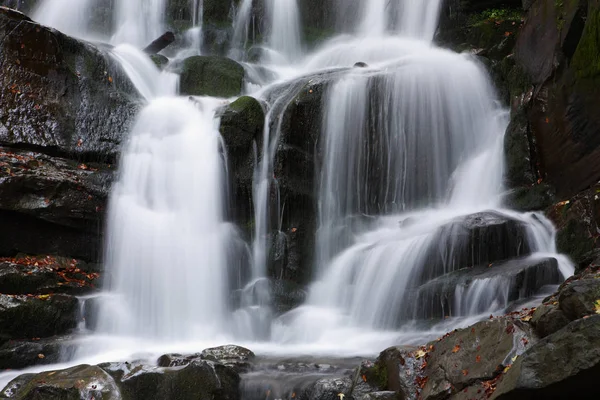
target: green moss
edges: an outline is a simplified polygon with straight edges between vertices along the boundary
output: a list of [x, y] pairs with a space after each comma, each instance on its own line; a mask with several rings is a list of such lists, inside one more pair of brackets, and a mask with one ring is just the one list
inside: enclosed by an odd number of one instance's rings
[[572, 60], [571, 66], [575, 73], [577, 79], [596, 79], [600, 77], [600, 10], [596, 9], [589, 15], [585, 25], [584, 31], [581, 38]]
[[495, 8], [493, 9], [487, 9], [479, 13], [469, 16], [468, 21], [468, 26], [474, 26], [482, 24], [495, 23], [500, 23], [506, 21], [518, 21], [520, 22], [523, 16], [523, 12], [521, 9], [513, 8], [503, 8], [499, 9]]
[[163, 69], [168, 63], [169, 62], [168, 58], [162, 55], [156, 54], [151, 54], [150, 57], [154, 63], [159, 69]]
[[379, 361], [375, 365], [373, 369], [373, 373], [376, 381], [377, 386], [382, 390], [387, 390], [388, 386], [388, 372], [387, 368], [383, 362]]
[[584, 223], [575, 219], [571, 219], [557, 234], [557, 248], [559, 252], [568, 254], [576, 263], [579, 263], [588, 252], [592, 251], [595, 247], [595, 240], [590, 236]]
[[242, 66], [233, 60], [222, 57], [212, 56], [197, 56], [188, 58], [184, 61], [180, 84], [181, 94], [186, 95], [208, 96], [221, 97], [231, 97], [239, 95], [242, 89], [244, 74], [244, 70]]
[[307, 27], [304, 32], [304, 38], [305, 42], [309, 48], [313, 48], [317, 46], [329, 38], [333, 36], [334, 31], [330, 29], [320, 29], [312, 27]]

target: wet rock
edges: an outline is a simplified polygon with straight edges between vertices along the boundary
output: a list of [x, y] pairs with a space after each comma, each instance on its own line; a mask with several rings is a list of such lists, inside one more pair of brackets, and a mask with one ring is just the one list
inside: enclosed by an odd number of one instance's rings
[[244, 75], [244, 70], [242, 66], [236, 62], [227, 58], [215, 56], [196, 56], [186, 59], [183, 63], [180, 84], [180, 91], [182, 95], [206, 96], [221, 97], [231, 97], [239, 95], [242, 90]]
[[586, 319], [582, 319], [572, 322], [564, 328], [533, 345], [523, 354], [516, 361], [513, 365], [497, 384], [497, 388], [492, 399], [530, 399], [535, 398], [552, 399], [567, 398], [571, 396], [576, 387], [582, 398], [589, 399], [597, 398], [600, 394], [600, 390], [595, 379], [600, 371], [600, 315], [595, 315]]
[[4, 227], [0, 235], [0, 255], [10, 256], [20, 252], [32, 254], [56, 254], [84, 259], [89, 261], [97, 259], [101, 244], [100, 233], [108, 195], [113, 178], [114, 170], [98, 164], [89, 164], [29, 151], [22, 151], [0, 147], [0, 214], [7, 215], [2, 217]]
[[121, 395], [114, 381], [107, 373], [97, 366], [81, 365], [80, 366], [58, 371], [50, 371], [41, 373], [25, 379], [30, 381], [25, 383], [23, 378], [19, 377], [12, 381], [8, 386], [13, 394], [13, 397], [18, 399], [73, 400], [88, 400], [92, 399], [113, 400], [121, 400]]
[[0, 92], [0, 144], [40, 149], [44, 152], [98, 160], [116, 160], [123, 134], [128, 131], [139, 108], [139, 95], [118, 63], [103, 50], [88, 43], [76, 40], [50, 28], [32, 22], [17, 12], [2, 7], [0, 11], [0, 36], [5, 38], [0, 44], [0, 69], [4, 72], [0, 77], [0, 86], [7, 89]]
[[239, 399], [239, 375], [232, 369], [221, 364], [208, 361], [192, 360], [188, 365], [164, 368], [144, 365], [139, 363], [109, 364], [100, 365], [116, 380], [124, 400], [143, 400], [151, 398], [170, 400], [210, 400], [214, 399], [233, 400]]
[[336, 400], [341, 397], [337, 396], [341, 393], [349, 397], [351, 393], [352, 385], [352, 379], [348, 377], [340, 377], [338, 378], [326, 378], [320, 379], [313, 384], [301, 398], [308, 400]]
[[512, 364], [512, 359], [522, 354], [534, 344], [535, 337], [527, 324], [505, 317], [483, 321], [468, 328], [456, 331], [436, 342], [432, 342], [426, 346], [427, 356], [427, 365], [423, 372], [427, 377], [422, 389], [421, 395], [423, 399], [430, 399], [443, 398], [459, 392], [476, 382], [490, 380], [499, 375], [506, 366]]
[[537, 175], [534, 143], [532, 141], [527, 115], [525, 109], [521, 107], [517, 112], [512, 115], [504, 140], [504, 145], [506, 157], [506, 168], [505, 175], [508, 187], [531, 186], [535, 184], [539, 178]]
[[98, 323], [98, 319], [99, 315], [102, 305], [103, 298], [99, 296], [97, 297], [86, 298], [83, 308], [83, 318], [85, 321], [85, 327], [87, 330], [94, 331], [97, 329]]
[[597, 191], [600, 186], [594, 184], [594, 186], [570, 199], [558, 203], [547, 209], [546, 213], [558, 229], [556, 241], [558, 251], [569, 255], [572, 260], [576, 263], [578, 271], [584, 269], [594, 261], [594, 253], [600, 243], [596, 239], [600, 226], [600, 198]]
[[565, 284], [561, 289], [558, 295], [559, 308], [570, 321], [597, 313], [597, 306], [596, 302], [600, 300], [600, 285], [595, 276], [587, 279], [574, 280]]
[[230, 367], [239, 372], [245, 371], [251, 368], [252, 363], [255, 357], [254, 353], [250, 350], [241, 346], [231, 345], [217, 347], [206, 349], [202, 351], [201, 356], [202, 359], [210, 361], [218, 362], [226, 366]]
[[63, 293], [75, 295], [88, 293], [97, 289], [95, 285], [100, 279], [100, 274], [95, 272], [89, 272], [79, 269], [79, 263], [75, 260], [47, 256], [45, 257], [22, 257], [7, 259], [0, 259], [0, 293], [11, 295], [40, 294]]
[[77, 350], [77, 344], [72, 336], [63, 336], [37, 340], [9, 341], [0, 347], [0, 369], [21, 369], [33, 366], [55, 364], [62, 361], [68, 360], [70, 356]]
[[439, 229], [438, 240], [433, 241], [434, 245], [429, 249], [426, 257], [428, 268], [422, 269], [421, 276], [417, 279], [417, 283], [425, 283], [446, 273], [473, 266], [485, 266], [505, 260], [530, 254], [530, 248], [526, 226], [523, 222], [494, 211], [488, 211], [458, 218]]
[[370, 374], [366, 375], [368, 380], [374, 382], [375, 385], [381, 389], [392, 391], [397, 394], [400, 399], [408, 399], [417, 398], [420, 391], [418, 383], [420, 374], [424, 367], [425, 358], [417, 356], [419, 349], [412, 347], [391, 347], [380, 353]]
[[555, 304], [543, 304], [537, 308], [532, 317], [531, 322], [535, 329], [536, 334], [541, 338], [551, 335], [569, 324], [570, 320], [565, 315], [563, 311]]
[[[499, 308], [505, 307], [518, 300], [531, 297], [546, 285], [556, 285], [562, 282], [563, 278], [558, 268], [558, 261], [553, 258], [533, 259], [525, 258], [484, 266], [472, 268], [466, 268], [444, 275], [426, 283], [417, 289], [417, 298], [413, 316], [419, 319], [442, 318], [452, 316], [462, 316], [485, 312], [495, 305]], [[475, 305], [462, 301], [465, 297], [469, 298], [475, 292], [481, 289], [481, 285], [485, 285], [485, 293]]]
[[5, 399], [15, 398], [17, 394], [20, 390], [30, 382], [37, 374], [30, 373], [28, 374], [24, 374], [20, 375], [8, 383], [0, 392], [0, 398]]
[[543, 183], [525, 187], [518, 187], [513, 189], [506, 194], [504, 198], [504, 204], [509, 208], [516, 211], [526, 212], [531, 211], [539, 211], [544, 210], [554, 203], [556, 202], [556, 200], [553, 187]]
[[162, 69], [169, 63], [169, 59], [166, 57], [162, 55], [158, 54], [153, 54], [149, 56], [158, 68]]
[[12, 338], [19, 339], [48, 337], [66, 333], [77, 326], [78, 318], [78, 301], [75, 297], [64, 295], [41, 295], [35, 296], [0, 295], [0, 337], [5, 339]]

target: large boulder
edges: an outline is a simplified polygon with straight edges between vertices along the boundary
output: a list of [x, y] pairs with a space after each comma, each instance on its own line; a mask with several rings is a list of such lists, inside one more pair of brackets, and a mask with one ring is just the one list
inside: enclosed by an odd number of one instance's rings
[[0, 147], [0, 212], [3, 222], [3, 228], [0, 234], [0, 255], [10, 256], [20, 252], [32, 254], [53, 254], [84, 259], [90, 261], [97, 260], [101, 251], [101, 232], [108, 195], [113, 178], [114, 171], [103, 164], [88, 164], [60, 157], [55, 157], [36, 152], [18, 150]]
[[171, 367], [184, 366], [189, 364], [196, 360], [204, 360], [217, 362], [234, 369], [239, 373], [246, 372], [250, 369], [255, 356], [252, 351], [243, 347], [234, 345], [227, 345], [203, 350], [200, 354], [183, 355], [179, 354], [166, 354], [160, 357], [157, 362], [159, 367]]
[[58, 371], [49, 371], [34, 375], [28, 375], [24, 377], [18, 377], [7, 385], [2, 394], [10, 394], [9, 398], [13, 398], [21, 400], [34, 400], [38, 399], [53, 400], [88, 400], [92, 399], [111, 400], [121, 400], [122, 398], [113, 378], [98, 366], [81, 365], [76, 367]]
[[32, 366], [56, 364], [62, 361], [66, 361], [76, 352], [78, 345], [73, 336], [60, 336], [45, 339], [33, 340], [19, 340], [9, 341], [0, 347], [0, 370], [10, 369], [10, 370], [27, 368]]
[[0, 36], [4, 38], [0, 45], [0, 85], [3, 89], [0, 93], [0, 145], [32, 147], [55, 154], [64, 154], [82, 159], [115, 160], [124, 134], [128, 131], [139, 108], [139, 95], [117, 62], [104, 50], [85, 42], [76, 40], [50, 28], [35, 23], [21, 13], [2, 7], [0, 11]]
[[531, 250], [526, 226], [523, 222], [501, 213], [494, 211], [488, 211], [459, 217], [439, 228], [436, 239], [428, 250], [425, 258], [427, 267], [420, 270], [416, 279], [416, 284], [422, 284], [447, 273], [464, 268], [476, 266], [485, 266], [502, 261], [530, 254]]
[[427, 364], [423, 371], [426, 379], [420, 380], [422, 390], [420, 394], [422, 399], [429, 400], [448, 397], [462, 391], [475, 383], [493, 379], [503, 372], [504, 368], [510, 365], [535, 343], [535, 337], [530, 328], [526, 323], [507, 317], [503, 317], [480, 322], [468, 328], [452, 332], [437, 342], [433, 342], [426, 346], [424, 350]]
[[243, 87], [244, 73], [244, 68], [236, 62], [227, 58], [215, 56], [194, 56], [184, 60], [181, 73], [180, 88], [180, 93], [184, 95], [201, 96], [226, 97], [231, 97], [240, 95]]
[[50, 256], [40, 257], [32, 257], [26, 256], [8, 259], [0, 259], [0, 293], [11, 295], [65, 293], [70, 294], [86, 294], [95, 290], [100, 280], [99, 270], [73, 259], [63, 259]]
[[597, 181], [600, 176], [600, 164], [596, 162], [600, 150], [598, 138], [600, 120], [596, 111], [599, 105], [596, 93], [598, 86], [597, 55], [600, 51], [597, 39], [600, 17], [600, 7], [597, 1], [574, 1], [568, 2], [536, 1], [532, 5], [519, 35], [515, 51], [516, 67], [521, 68], [535, 89], [528, 111], [530, 129], [536, 143], [540, 173], [543, 179], [554, 186], [559, 197], [568, 198]]
[[123, 400], [142, 400], [153, 398], [168, 400], [210, 400], [214, 399], [231, 400], [240, 400], [239, 389], [240, 376], [232, 369], [221, 364], [209, 361], [193, 360], [188, 365], [171, 367], [158, 367], [145, 365], [137, 363], [111, 364], [105, 364], [99, 365], [114, 378], [121, 391]]
[[[546, 258], [538, 259], [526, 258], [511, 260], [506, 262], [472, 268], [466, 268], [444, 275], [426, 283], [418, 288], [413, 317], [425, 319], [450, 317], [484, 313], [493, 308], [502, 309], [519, 300], [528, 298], [535, 294], [546, 285], [556, 285], [562, 282], [563, 278], [559, 270], [557, 260], [553, 258]], [[485, 295], [476, 297], [480, 292], [485, 285]]]
[[600, 315], [595, 315], [585, 319], [580, 319], [535, 344], [519, 357], [510, 369], [497, 384], [496, 390], [491, 398], [516, 400], [537, 398], [542, 399], [559, 399], [571, 397], [575, 387], [583, 399], [594, 399], [600, 397], [600, 389], [595, 380], [600, 372]]
[[42, 338], [66, 333], [73, 329], [77, 326], [79, 309], [78, 301], [75, 297], [64, 295], [39, 295], [35, 296], [9, 295], [0, 295], [0, 339], [21, 339]]

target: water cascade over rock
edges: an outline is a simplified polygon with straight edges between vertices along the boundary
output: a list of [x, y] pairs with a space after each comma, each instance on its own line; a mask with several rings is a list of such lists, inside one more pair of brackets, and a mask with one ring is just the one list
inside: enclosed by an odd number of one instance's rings
[[[119, 361], [135, 353], [198, 352], [208, 345], [240, 342], [260, 351], [280, 354], [373, 355], [389, 345], [419, 344], [451, 330], [522, 305], [534, 304], [574, 272], [570, 261], [556, 251], [554, 228], [542, 213], [519, 213], [502, 207], [504, 168], [503, 138], [509, 120], [482, 65], [472, 56], [438, 48], [431, 43], [438, 24], [441, 0], [357, 0], [341, 2], [335, 10], [341, 32], [309, 53], [303, 39], [299, 0], [266, 0], [261, 16], [261, 36], [253, 32], [258, 5], [250, 0], [242, 0], [234, 6], [229, 56], [241, 63], [220, 57], [200, 57], [207, 0], [186, 1], [192, 17], [186, 45], [174, 52], [162, 71], [140, 49], [165, 31], [167, 0], [119, 0], [112, 7], [113, 30], [104, 38], [115, 46], [107, 50], [128, 77], [144, 103], [123, 145], [108, 207], [105, 246], [106, 287], [96, 306], [95, 332], [87, 332], [74, 361]], [[87, 0], [68, 7], [63, 0], [43, 0], [34, 17], [79, 39], [94, 36], [87, 14], [96, 2]], [[297, 384], [316, 393], [357, 385], [357, 380], [325, 381], [334, 369], [323, 365], [298, 368], [310, 378], [282, 371], [295, 384], [277, 386], [282, 397]], [[253, 373], [260, 381], [242, 381], [247, 398], [263, 398], [263, 383], [271, 380], [270, 367]], [[215, 66], [227, 64], [237, 71], [234, 91], [218, 91], [219, 99], [208, 88], [223, 89], [228, 74], [205, 76]], [[187, 91], [184, 81], [189, 76], [202, 76], [195, 91]], [[247, 208], [248, 219], [236, 225], [232, 213]], [[233, 182], [240, 167], [247, 181], [241, 191]], [[295, 262], [296, 281], [288, 276], [283, 264]], [[219, 134], [221, 116], [230, 136]], [[214, 370], [211, 359], [195, 366]], [[104, 366], [113, 379], [118, 368]], [[296, 296], [282, 307], [280, 298]], [[252, 133], [236, 142], [238, 132]], [[243, 127], [235, 127], [235, 118], [243, 119]], [[172, 359], [192, 361], [176, 353]], [[263, 41], [248, 47], [259, 36]]]

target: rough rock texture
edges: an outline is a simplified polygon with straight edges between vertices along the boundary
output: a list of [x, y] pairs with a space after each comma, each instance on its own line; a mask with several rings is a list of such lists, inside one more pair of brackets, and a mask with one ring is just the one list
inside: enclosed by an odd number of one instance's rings
[[77, 326], [78, 302], [76, 298], [65, 295], [45, 295], [35, 296], [0, 295], [0, 338], [4, 339], [15, 338], [21, 339], [47, 337], [66, 333]]
[[418, 284], [425, 283], [446, 273], [473, 266], [486, 266], [490, 264], [516, 257], [527, 255], [531, 252], [525, 225], [520, 221], [494, 211], [489, 211], [457, 218], [439, 229], [438, 238], [428, 251], [427, 258], [428, 268], [423, 268], [420, 275], [417, 279]]
[[588, 399], [597, 398], [600, 394], [600, 390], [595, 379], [600, 371], [600, 316], [596, 315], [585, 319], [578, 319], [559, 331], [535, 344], [520, 357], [498, 383], [493, 399], [507, 399], [516, 400], [537, 398], [552, 399], [567, 398], [572, 395], [574, 387], [582, 395], [577, 397]]
[[0, 77], [0, 144], [38, 148], [46, 152], [63, 154], [88, 159], [115, 160], [123, 136], [128, 130], [139, 107], [139, 95], [119, 66], [100, 49], [33, 22], [24, 15], [5, 8], [0, 8], [0, 36], [4, 38], [0, 45], [0, 69], [4, 72]]
[[215, 399], [230, 400], [239, 400], [239, 376], [233, 369], [217, 363], [206, 361], [195, 360], [184, 366], [169, 367], [165, 368], [143, 365], [138, 363], [110, 364], [102, 364], [101, 367], [109, 373], [116, 381], [121, 393], [123, 400], [141, 400], [153, 398], [168, 400], [211, 400]]
[[160, 357], [157, 362], [159, 367], [171, 367], [184, 366], [189, 364], [195, 360], [206, 360], [220, 363], [235, 370], [239, 373], [246, 372], [251, 368], [255, 355], [251, 350], [235, 345], [227, 345], [218, 347], [206, 349], [199, 353], [189, 355], [173, 354], [166, 354]]
[[180, 88], [180, 94], [185, 95], [223, 97], [231, 97], [239, 95], [242, 90], [244, 75], [244, 70], [242, 66], [236, 62], [228, 58], [213, 56], [195, 56], [184, 60], [181, 73]]
[[531, 330], [527, 324], [508, 318], [498, 318], [493, 320], [483, 321], [468, 328], [451, 333], [439, 341], [430, 343], [426, 348], [427, 352], [427, 365], [424, 370], [427, 379], [422, 388], [421, 395], [423, 399], [429, 399], [442, 398], [458, 392], [478, 381], [484, 381], [492, 379], [501, 373], [504, 367], [511, 364], [513, 358], [520, 355], [533, 345], [535, 339]]
[[39, 399], [50, 400], [88, 400], [92, 399], [113, 400], [120, 400], [121, 396], [113, 378], [100, 368], [96, 366], [83, 365], [59, 371], [50, 371], [23, 378], [19, 377], [8, 384], [3, 393], [10, 389], [11, 394], [10, 398], [15, 398], [21, 400], [35, 400]]
[[77, 350], [77, 345], [73, 336], [65, 336], [36, 340], [21, 340], [9, 341], [0, 347], [0, 369], [22, 369], [28, 367], [39, 365], [46, 365], [55, 364], [61, 361], [68, 360], [70, 356]]

